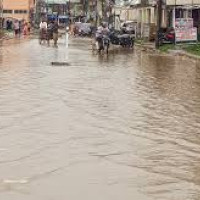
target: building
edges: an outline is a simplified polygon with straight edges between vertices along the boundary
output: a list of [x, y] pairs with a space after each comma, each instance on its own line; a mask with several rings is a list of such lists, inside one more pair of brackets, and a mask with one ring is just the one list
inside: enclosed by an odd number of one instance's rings
[[114, 16], [112, 12], [112, 9], [114, 5], [114, 0], [82, 0], [83, 10], [83, 11], [87, 17], [87, 21], [89, 21], [96, 24], [97, 25], [101, 22], [106, 22], [110, 25], [114, 23]]
[[79, 0], [46, 0], [47, 10], [47, 15], [50, 16], [58, 18], [62, 18], [63, 19], [68, 18], [72, 18], [76, 16], [78, 8], [80, 5], [81, 1]]
[[166, 0], [165, 19], [166, 23], [167, 21], [167, 26], [175, 26], [174, 21], [175, 23], [175, 18], [193, 18], [194, 20], [194, 25], [195, 27], [199, 27], [200, 25], [200, 1], [198, 0]]
[[34, 7], [35, 3], [35, 0], [3, 0], [3, 16], [5, 19], [8, 18], [21, 20], [30, 21], [30, 15], [31, 11]]
[[[158, 0], [116, 0], [115, 11], [115, 18], [117, 22], [115, 25], [117, 25], [124, 21], [133, 21], [137, 23], [137, 36], [141, 37], [150, 38], [155, 38], [156, 31], [157, 27]], [[161, 26], [164, 29], [171, 27], [175, 27], [176, 19], [185, 19], [185, 20], [189, 19], [193, 21], [193, 25], [198, 31], [198, 35], [200, 40], [200, 0], [162, 0], [162, 9], [161, 13], [162, 17]]]

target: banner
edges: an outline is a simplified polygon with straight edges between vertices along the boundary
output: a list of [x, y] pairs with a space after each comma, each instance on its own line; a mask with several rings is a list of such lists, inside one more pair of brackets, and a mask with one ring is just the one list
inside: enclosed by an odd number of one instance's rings
[[193, 18], [176, 18], [175, 23], [175, 29], [176, 41], [178, 42], [193, 41], [197, 41], [197, 28], [193, 27]]
[[177, 42], [193, 41], [197, 41], [197, 28], [195, 27], [193, 28], [189, 28], [191, 29], [185, 28], [177, 28], [175, 29], [176, 39]]
[[175, 23], [175, 28], [193, 28], [193, 18], [176, 18]]

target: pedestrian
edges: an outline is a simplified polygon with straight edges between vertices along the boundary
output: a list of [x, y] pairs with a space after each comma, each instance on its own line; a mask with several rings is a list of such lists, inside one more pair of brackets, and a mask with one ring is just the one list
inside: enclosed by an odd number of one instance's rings
[[6, 22], [6, 30], [9, 30], [10, 22], [8, 19]]
[[53, 21], [50, 21], [50, 23], [48, 23], [47, 34], [47, 38], [48, 46], [50, 44], [50, 40], [54, 39], [53, 38], [53, 24], [54, 26]]
[[23, 35], [27, 35], [28, 33], [28, 24], [26, 22], [24, 25], [23, 31]]
[[28, 33], [29, 35], [31, 31], [31, 23], [29, 21], [27, 25]]
[[6, 28], [8, 31], [12, 30], [12, 21], [8, 20], [6, 22]]
[[9, 21], [9, 30], [13, 30], [13, 22], [11, 21]]
[[46, 41], [47, 39], [47, 22], [42, 19], [41, 23], [40, 24], [40, 43], [41, 45], [42, 41]]
[[15, 36], [18, 36], [20, 27], [19, 22], [18, 20], [15, 20], [13, 25], [14, 27]]
[[19, 23], [19, 28], [18, 33], [20, 37], [21, 32], [22, 28], [21, 30], [22, 26], [22, 22], [20, 20]]
[[59, 25], [58, 27], [58, 22], [55, 20], [53, 23], [53, 27], [52, 32], [53, 30], [53, 35], [54, 45], [57, 46], [58, 36], [58, 31]]
[[45, 29], [47, 29], [47, 21], [46, 23], [43, 19], [40, 24], [40, 30]]

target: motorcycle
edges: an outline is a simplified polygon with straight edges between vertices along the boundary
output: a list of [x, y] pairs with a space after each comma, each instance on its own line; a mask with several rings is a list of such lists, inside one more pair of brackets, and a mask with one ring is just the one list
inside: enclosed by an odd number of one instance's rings
[[134, 35], [132, 34], [126, 34], [125, 32], [125, 34], [119, 31], [112, 30], [114, 31], [111, 31], [109, 38], [110, 38], [110, 42], [114, 45], [119, 45], [125, 48], [125, 47], [132, 48], [133, 48], [134, 44]]
[[160, 32], [158, 36], [159, 40], [159, 44], [161, 45], [166, 44], [174, 44], [175, 40], [175, 33], [173, 29], [169, 29], [171, 30], [167, 30], [166, 32]]
[[96, 48], [100, 54], [101, 51], [105, 51], [107, 55], [109, 50], [110, 44], [110, 40], [108, 36], [104, 36], [104, 35], [101, 37], [99, 37], [95, 40], [97, 40], [96, 43]]

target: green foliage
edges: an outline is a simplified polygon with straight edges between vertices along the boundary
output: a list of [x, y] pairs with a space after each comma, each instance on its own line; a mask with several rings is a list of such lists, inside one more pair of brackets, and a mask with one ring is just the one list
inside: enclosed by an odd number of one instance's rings
[[144, 40], [142, 39], [136, 39], [135, 42], [136, 44], [140, 44], [140, 45], [144, 44]]
[[181, 44], [174, 46], [176, 45], [170, 44], [166, 44], [161, 46], [159, 49], [161, 52], [168, 52], [170, 50], [174, 50], [181, 49], [189, 53], [200, 56], [200, 43], [196, 43], [198, 44], [183, 44], [179, 45]]
[[185, 45], [184, 50], [188, 52], [193, 54], [198, 55], [200, 56], [200, 44], [194, 44], [190, 45]]
[[161, 46], [160, 45], [159, 50], [162, 52], [168, 52], [170, 50], [174, 50], [175, 48], [174, 44], [165, 44]]

